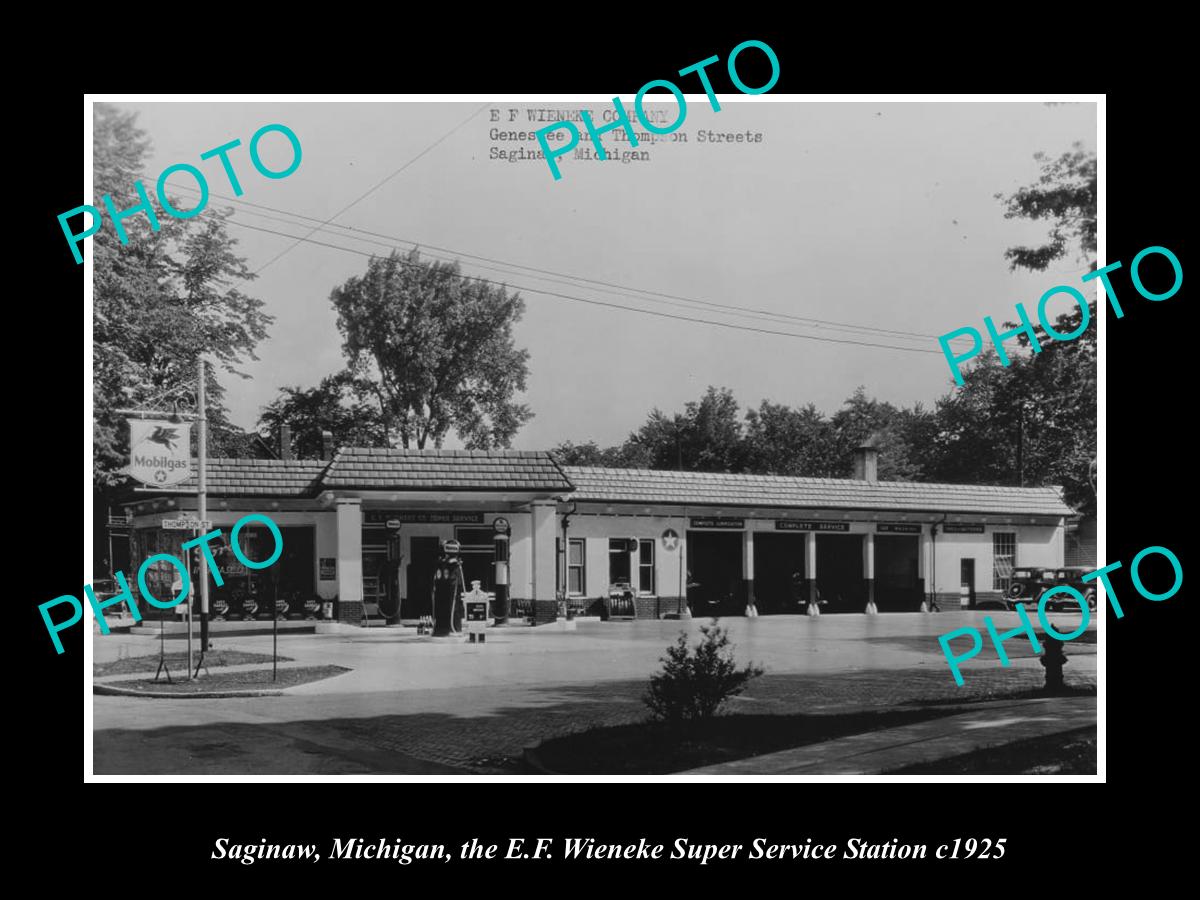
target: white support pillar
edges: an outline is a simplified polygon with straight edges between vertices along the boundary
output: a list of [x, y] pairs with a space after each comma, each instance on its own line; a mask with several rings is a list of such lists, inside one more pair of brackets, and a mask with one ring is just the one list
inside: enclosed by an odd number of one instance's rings
[[[918, 579], [927, 580], [928, 576], [932, 543], [929, 531], [923, 530], [920, 537], [920, 547], [918, 557]], [[927, 584], [926, 590], [931, 589]]]
[[337, 499], [337, 569], [338, 599], [343, 608], [346, 604], [363, 603], [362, 569], [362, 515], [361, 500], [354, 498]]
[[813, 582], [817, 577], [817, 537], [816, 533], [810, 531], [805, 534], [805, 576], [808, 581]]
[[754, 532], [748, 528], [743, 532], [742, 551], [742, 563], [744, 589], [748, 606], [752, 606], [756, 603], [754, 561]]
[[865, 611], [868, 615], [877, 612], [875, 601], [875, 560], [876, 538], [875, 533], [868, 533], [864, 536], [863, 545], [863, 575], [867, 592], [867, 601]]
[[552, 621], [556, 618], [556, 607], [546, 606], [547, 602], [553, 604], [556, 599], [556, 503], [552, 501], [534, 501], [531, 506], [531, 567], [532, 595], [537, 622]]

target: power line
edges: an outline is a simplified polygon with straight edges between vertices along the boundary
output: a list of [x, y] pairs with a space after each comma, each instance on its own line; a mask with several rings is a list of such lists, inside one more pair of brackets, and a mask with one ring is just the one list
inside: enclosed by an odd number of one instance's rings
[[[639, 297], [629, 293], [598, 287], [591, 287], [564, 279], [554, 278], [549, 276], [529, 274], [528, 277], [540, 280], [627, 298], [631, 300], [651, 302], [679, 308], [692, 309], [684, 304], [650, 297]], [[355, 236], [337, 234], [351, 239], [391, 249], [404, 249], [393, 243]], [[413, 243], [415, 247], [420, 247], [427, 257], [443, 262], [462, 262], [456, 257], [427, 252], [427, 245]], [[520, 274], [509, 269], [472, 262], [466, 262], [468, 266], [509, 275]], [[800, 322], [805, 327], [842, 332], [861, 336], [861, 331], [829, 325], [810, 325]], [[235, 212], [244, 213], [272, 221], [290, 225], [299, 224], [279, 217], [236, 209]], [[767, 315], [760, 315], [754, 312], [722, 313], [723, 315], [740, 315], [752, 320], [777, 321]], [[903, 340], [919, 340], [916, 338], [897, 338]], [[321, 232], [329, 233], [327, 229], [319, 228]]]
[[[632, 307], [514, 284], [503, 285], [486, 278], [475, 277], [473, 280], [494, 286], [559, 298], [571, 301], [681, 321], [718, 326], [737, 330], [809, 340], [930, 354], [941, 356], [941, 352], [917, 348], [792, 333], [703, 319], [681, 316], [663, 312]], [[247, 229], [296, 239], [298, 243], [304, 242], [374, 259], [375, 254], [347, 247], [314, 240], [306, 236], [302, 237], [231, 220], [230, 224]], [[397, 261], [402, 265], [414, 265], [401, 260]]]
[[[339, 216], [357, 204], [413, 164], [456, 132], [487, 107], [486, 102], [448, 132], [428, 146], [423, 150], [350, 203], [345, 206], [321, 224], [327, 225]], [[254, 274], [258, 274], [303, 241], [305, 239], [299, 239], [277, 254], [256, 270]], [[305, 238], [309, 237], [318, 230], [320, 226], [309, 231]]]
[[[474, 259], [569, 280], [556, 282], [578, 287], [594, 284], [617, 289], [591, 288], [587, 289], [635, 299], [627, 291], [704, 306], [758, 319], [794, 321], [814, 327], [820, 327], [851, 334], [862, 333], [902, 339], [937, 339], [937, 335], [868, 326], [721, 303], [667, 293], [501, 260], [387, 234], [322, 220], [303, 214], [229, 197], [212, 191], [212, 196], [237, 204], [278, 213], [300, 219], [321, 223], [304, 235], [308, 237], [320, 230], [329, 233], [328, 227], [355, 233], [347, 236], [360, 241], [394, 248], [394, 244], [386, 244], [356, 235], [363, 234], [450, 254], [457, 258]], [[238, 212], [289, 225], [303, 225], [247, 210], [233, 209]], [[186, 185], [174, 186], [198, 194], [199, 190]], [[495, 269], [488, 266], [478, 267], [507, 273], [507, 269]], [[532, 276], [539, 280], [554, 281], [556, 279]], [[966, 340], [966, 335], [952, 339], [956, 341]], [[679, 306], [678, 302], [665, 305]]]

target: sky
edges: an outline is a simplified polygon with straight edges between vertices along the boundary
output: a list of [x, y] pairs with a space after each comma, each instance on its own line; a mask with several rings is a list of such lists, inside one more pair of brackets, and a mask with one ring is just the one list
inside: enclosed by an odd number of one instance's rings
[[[643, 423], [652, 407], [677, 412], [711, 385], [729, 387], [745, 410], [764, 400], [834, 412], [859, 384], [872, 396], [898, 405], [931, 404], [954, 386], [936, 337], [957, 328], [1013, 318], [1019, 300], [1031, 310], [1049, 286], [1077, 283], [1086, 266], [1066, 260], [1039, 274], [1010, 272], [1003, 253], [1010, 245], [1038, 243], [1046, 231], [1037, 223], [1006, 219], [996, 196], [1037, 180], [1039, 150], [1056, 157], [1077, 142], [1096, 149], [1095, 104], [807, 102], [721, 96], [719, 113], [702, 96], [689, 95], [682, 142], [641, 143], [650, 160], [627, 162], [560, 158], [561, 180], [554, 180], [543, 159], [495, 159], [500, 150], [537, 152], [536, 140], [499, 140], [491, 129], [531, 131], [547, 123], [528, 121], [528, 108], [591, 109], [598, 124], [611, 103], [560, 100], [414, 103], [124, 102], [154, 143], [146, 173], [152, 177], [172, 163], [196, 164], [210, 181], [211, 203], [236, 207], [230, 231], [257, 278], [247, 289], [276, 319], [242, 380], [223, 375], [232, 420], [248, 430], [282, 385], [308, 387], [344, 366], [330, 290], [365, 270], [368, 253], [419, 245], [440, 257], [470, 254], [499, 262], [461, 258], [463, 271], [519, 287], [527, 307], [514, 339], [530, 352], [527, 402], [536, 415], [513, 440], [515, 449], [544, 449], [565, 440], [618, 444]], [[256, 173], [246, 154], [251, 135], [271, 122], [289, 126], [302, 143], [302, 164], [287, 178], [271, 180]], [[236, 138], [243, 144], [230, 155], [245, 191], [237, 206], [217, 160], [200, 161], [200, 154]], [[284, 138], [273, 133], [260, 146], [267, 166], [282, 169], [291, 158]], [[701, 132], [762, 134], [758, 142], [700, 142]], [[333, 249], [257, 229], [301, 236], [331, 216], [334, 222], [311, 239], [348, 249]], [[696, 318], [792, 335], [771, 334], [695, 322]], [[828, 339], [905, 346], [909, 351], [834, 342]], [[646, 105], [673, 119], [677, 109], [670, 103]], [[597, 302], [650, 310], [673, 318], [601, 306]], [[1069, 308], [1062, 296], [1049, 306], [1051, 318]], [[605, 148], [634, 149], [606, 133]], [[194, 187], [194, 180], [179, 172], [169, 184]], [[533, 267], [573, 276], [546, 276], [513, 266]], [[862, 332], [864, 326], [905, 335]]]

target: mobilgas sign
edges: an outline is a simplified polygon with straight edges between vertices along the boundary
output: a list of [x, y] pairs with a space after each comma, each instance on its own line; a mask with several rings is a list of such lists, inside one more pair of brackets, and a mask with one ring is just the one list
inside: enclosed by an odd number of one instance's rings
[[127, 473], [142, 483], [152, 487], [165, 487], [178, 484], [188, 479], [192, 474], [191, 459], [190, 423], [175, 423], [165, 420], [146, 420], [130, 419], [130, 463]]

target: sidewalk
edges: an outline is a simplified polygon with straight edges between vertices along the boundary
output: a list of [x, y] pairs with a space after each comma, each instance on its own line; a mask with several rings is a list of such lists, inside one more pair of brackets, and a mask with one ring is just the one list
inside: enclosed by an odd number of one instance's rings
[[678, 774], [699, 775], [761, 775], [876, 774], [916, 764], [936, 761], [1025, 739], [1051, 735], [1096, 724], [1096, 697], [1068, 697], [986, 703], [978, 710], [897, 728], [867, 733], [701, 768]]

